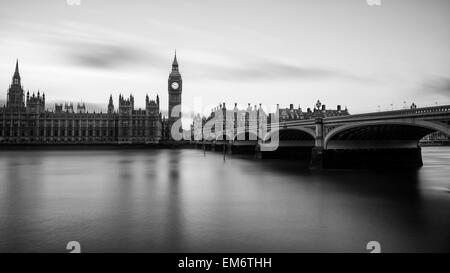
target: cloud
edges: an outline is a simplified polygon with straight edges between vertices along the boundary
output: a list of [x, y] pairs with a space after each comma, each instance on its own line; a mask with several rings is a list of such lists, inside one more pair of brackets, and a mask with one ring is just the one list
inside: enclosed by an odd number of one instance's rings
[[117, 69], [124, 66], [140, 64], [143, 63], [153, 65], [160, 65], [165, 61], [153, 46], [138, 38], [130, 37], [120, 32], [108, 28], [96, 27], [88, 24], [76, 22], [70, 22], [59, 26], [71, 35], [58, 35], [55, 40], [61, 50], [63, 58], [74, 64], [87, 68], [104, 69]]
[[262, 61], [254, 65], [250, 64], [250, 68], [248, 72], [249, 76], [253, 78], [261, 78], [265, 77], [280, 78], [307, 78], [311, 79], [320, 78], [339, 77], [343, 77], [345, 75], [342, 73], [334, 70], [322, 68], [312, 67], [303, 67], [281, 62], [273, 61]]
[[142, 61], [144, 54], [137, 49], [126, 45], [111, 43], [73, 42], [69, 42], [71, 46], [63, 47], [63, 56], [71, 62], [78, 65], [89, 68], [108, 69], [114, 69], [119, 68], [125, 65], [134, 64]]
[[234, 57], [231, 61], [232, 64], [213, 64], [209, 62], [199, 63], [197, 68], [199, 77], [211, 77], [216, 79], [242, 81], [264, 80], [268, 79], [272, 80], [295, 79], [318, 79], [341, 78], [354, 81], [374, 81], [374, 79], [366, 78], [359, 76], [346, 73], [336, 69], [315, 67], [301, 66], [296, 65], [286, 62], [275, 60], [267, 59], [263, 57], [245, 58], [238, 58]]
[[[167, 58], [163, 58], [167, 48], [163, 45], [150, 40], [146, 37], [137, 37], [105, 25], [101, 25], [78, 21], [64, 20], [56, 24], [52, 24], [26, 20], [17, 22], [13, 26], [36, 37], [33, 42], [40, 40], [41, 44], [52, 45], [69, 64], [74, 64], [81, 67], [106, 70], [119, 69], [124, 66], [143, 64], [147, 67], [167, 67]], [[364, 78], [331, 68], [302, 66], [285, 61], [269, 58], [265, 56], [249, 56], [242, 53], [217, 53], [205, 54], [204, 50], [191, 49], [185, 51], [192, 56], [180, 55], [182, 59], [191, 59], [192, 75], [202, 79], [209, 78], [221, 81], [237, 81], [303, 79], [319, 79], [342, 78], [354, 81], [363, 81], [374, 80]]]
[[441, 76], [435, 76], [423, 82], [420, 88], [419, 92], [425, 92], [428, 94], [432, 94], [442, 96], [449, 98], [450, 98], [450, 78]]
[[[144, 63], [152, 65], [161, 65], [165, 61], [158, 52], [157, 48], [150, 42], [140, 37], [136, 37], [109, 27], [78, 21], [64, 20], [55, 24], [51, 24], [44, 22], [27, 20], [9, 22], [9, 28], [0, 28], [0, 32], [14, 40], [23, 39], [28, 44], [32, 39], [34, 46], [40, 46], [51, 47], [52, 53], [57, 53], [65, 61], [69, 64], [74, 64], [85, 68], [104, 69], [117, 69], [124, 66], [133, 65]], [[22, 33], [25, 38], [17, 37], [16, 33]]]

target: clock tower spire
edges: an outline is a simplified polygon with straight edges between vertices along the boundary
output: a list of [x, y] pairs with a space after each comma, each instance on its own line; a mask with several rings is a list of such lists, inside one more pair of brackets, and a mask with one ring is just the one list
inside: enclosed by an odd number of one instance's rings
[[7, 96], [7, 105], [5, 105], [9, 108], [13, 108], [21, 110], [23, 110], [25, 106], [24, 101], [24, 91], [21, 84], [21, 77], [19, 71], [19, 67], [18, 60], [17, 58], [15, 67], [15, 71], [12, 78], [12, 82], [9, 88]]
[[173, 63], [172, 66], [172, 70], [174, 70], [178, 71], [178, 63], [176, 53], [176, 49], [175, 52]]
[[172, 65], [172, 69], [169, 76], [168, 81], [168, 99], [169, 97], [168, 104], [168, 123], [169, 133], [173, 123], [177, 120], [181, 118], [181, 110], [178, 116], [172, 116], [172, 111], [174, 107], [179, 105], [181, 108], [182, 96], [181, 98], [182, 92], [182, 78], [179, 69], [176, 51], [175, 53]]

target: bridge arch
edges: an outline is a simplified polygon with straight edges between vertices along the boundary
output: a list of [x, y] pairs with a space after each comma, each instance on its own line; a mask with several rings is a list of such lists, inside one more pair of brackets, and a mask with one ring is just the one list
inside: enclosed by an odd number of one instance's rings
[[264, 142], [265, 142], [269, 141], [274, 134], [277, 133], [279, 134], [279, 139], [280, 141], [285, 140], [314, 140], [315, 138], [315, 132], [313, 129], [302, 127], [292, 127], [290, 128], [283, 128], [277, 129], [268, 133], [264, 138]]
[[[384, 138], [389, 139], [389, 137], [395, 135], [392, 139], [416, 141], [417, 145], [421, 138], [433, 132], [438, 131], [450, 136], [450, 127], [440, 123], [421, 120], [388, 120], [386, 121], [370, 121], [360, 122], [352, 124], [348, 124], [337, 127], [328, 132], [324, 139], [324, 148], [327, 149], [331, 140], [377, 140], [380, 138]], [[402, 129], [405, 133], [401, 134]]]

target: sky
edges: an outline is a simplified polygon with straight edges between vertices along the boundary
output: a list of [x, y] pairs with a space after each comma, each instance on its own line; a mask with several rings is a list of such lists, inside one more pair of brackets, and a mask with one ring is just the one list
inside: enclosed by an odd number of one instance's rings
[[281, 108], [292, 104], [305, 110], [319, 100], [329, 108], [348, 107], [350, 114], [403, 108], [414, 102], [418, 107], [450, 104], [450, 0], [382, 0], [379, 6], [368, 5], [366, 0], [337, 1], [333, 0], [163, 0], [80, 0], [80, 5], [68, 5], [78, 0], [16, 0], [12, 1], [0, 0], [0, 100], [4, 101], [18, 57], [24, 90], [45, 92], [48, 108], [54, 102], [87, 102], [96, 104], [105, 110], [111, 93], [117, 106], [119, 94], [135, 96], [136, 108], [144, 107], [146, 93], [152, 98], [159, 94], [163, 111], [167, 109], [167, 82], [175, 49], [183, 79], [183, 109], [200, 109], [205, 113], [220, 103], [245, 105], [261, 103], [269, 108], [279, 103]]

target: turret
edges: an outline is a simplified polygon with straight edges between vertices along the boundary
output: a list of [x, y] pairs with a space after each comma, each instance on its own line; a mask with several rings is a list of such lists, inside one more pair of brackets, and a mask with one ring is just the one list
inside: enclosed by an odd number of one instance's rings
[[108, 106], [108, 114], [113, 114], [114, 112], [114, 106], [113, 102], [112, 95], [110, 95]]
[[77, 106], [77, 113], [81, 113], [82, 114], [86, 113], [86, 108], [84, 103], [78, 103]]
[[56, 103], [55, 106], [55, 113], [62, 113], [63, 109], [63, 105], [61, 104]]
[[68, 113], [74, 113], [73, 104], [74, 103], [65, 103], [64, 108], [65, 112]]
[[21, 83], [21, 77], [19, 71], [18, 59], [16, 60], [16, 64], [15, 71], [13, 76], [13, 80], [12, 84], [15, 85], [19, 85], [20, 87]]
[[119, 97], [119, 107], [118, 105], [119, 110], [119, 114], [126, 115], [130, 115], [134, 109], [134, 98], [131, 94], [128, 99], [124, 99], [124, 98], [121, 94]]
[[158, 98], [157, 96], [156, 100], [150, 100], [147, 94], [146, 96], [146, 113], [147, 115], [151, 115], [153, 117], [158, 118], [159, 112], [159, 105]]
[[44, 93], [41, 97], [39, 90], [36, 97], [35, 93], [34, 93], [30, 96], [29, 90], [28, 92], [27, 90], [26, 103], [26, 110], [28, 113], [32, 113], [37, 114], [41, 113], [45, 111], [45, 97]]

